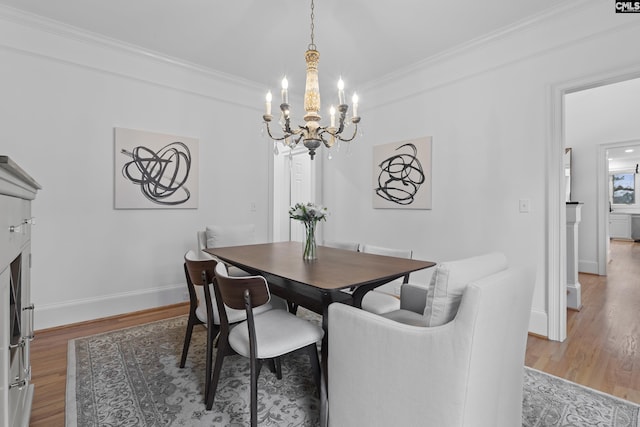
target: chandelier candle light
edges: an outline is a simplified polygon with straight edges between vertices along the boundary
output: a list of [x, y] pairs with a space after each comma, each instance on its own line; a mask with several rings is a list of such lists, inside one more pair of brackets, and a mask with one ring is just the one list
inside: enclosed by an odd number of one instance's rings
[[311, 0], [311, 42], [308, 46], [305, 56], [307, 66], [306, 71], [306, 82], [304, 98], [304, 107], [305, 113], [304, 117], [305, 125], [299, 125], [297, 129], [292, 129], [290, 121], [290, 107], [288, 97], [288, 80], [283, 77], [281, 95], [282, 102], [280, 105], [283, 136], [277, 138], [271, 133], [270, 124], [273, 118], [271, 111], [272, 94], [269, 90], [266, 96], [266, 110], [263, 117], [269, 137], [276, 142], [282, 141], [286, 147], [294, 148], [302, 140], [304, 146], [308, 149], [311, 160], [322, 143], [329, 149], [336, 143], [336, 139], [341, 141], [348, 142], [353, 140], [357, 133], [357, 126], [360, 121], [358, 114], [358, 96], [354, 93], [352, 98], [353, 112], [350, 120], [354, 125], [353, 135], [344, 138], [342, 134], [346, 126], [345, 122], [349, 106], [345, 103], [344, 83], [341, 77], [338, 82], [338, 123], [336, 127], [336, 110], [332, 105], [329, 111], [330, 117], [330, 126], [320, 126], [320, 95], [318, 77], [318, 70], [319, 54], [314, 43], [314, 0]]
[[289, 211], [290, 218], [303, 222], [305, 229], [305, 238], [303, 256], [303, 260], [312, 260], [317, 258], [316, 251], [316, 246], [315, 233], [317, 222], [326, 219], [328, 212], [327, 208], [316, 205], [310, 202], [306, 203], [307, 204], [298, 203], [291, 207]]

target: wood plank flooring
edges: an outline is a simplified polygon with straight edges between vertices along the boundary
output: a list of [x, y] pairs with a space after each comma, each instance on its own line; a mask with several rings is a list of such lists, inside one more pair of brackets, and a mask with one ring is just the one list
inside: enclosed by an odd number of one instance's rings
[[580, 274], [579, 278], [582, 288], [582, 298], [583, 308], [579, 311], [568, 311], [567, 322], [567, 339], [562, 343], [550, 341], [529, 335], [525, 364], [531, 367], [619, 397], [640, 404], [640, 243], [613, 241], [611, 247], [612, 260], [609, 264], [607, 276]]
[[[568, 338], [564, 343], [553, 342], [539, 337], [529, 336], [527, 345], [526, 365], [614, 395], [640, 404], [640, 244], [631, 242], [612, 242], [612, 257], [608, 277], [580, 274], [583, 308], [580, 312], [568, 311]], [[67, 340], [186, 314], [189, 308], [185, 303], [171, 306], [37, 332], [32, 348], [32, 367], [35, 390], [31, 421], [31, 427], [45, 426], [50, 427], [64, 426], [67, 353]]]

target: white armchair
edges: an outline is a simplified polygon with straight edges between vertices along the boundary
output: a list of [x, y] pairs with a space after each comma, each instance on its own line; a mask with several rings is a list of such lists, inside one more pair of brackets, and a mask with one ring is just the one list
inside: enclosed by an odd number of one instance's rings
[[343, 304], [332, 304], [329, 308], [329, 346], [328, 375], [329, 423], [331, 427], [386, 426], [491, 427], [511, 427], [521, 425], [524, 357], [535, 273], [525, 269], [510, 268], [465, 284], [460, 304], [452, 320], [440, 326], [429, 327], [409, 325]]

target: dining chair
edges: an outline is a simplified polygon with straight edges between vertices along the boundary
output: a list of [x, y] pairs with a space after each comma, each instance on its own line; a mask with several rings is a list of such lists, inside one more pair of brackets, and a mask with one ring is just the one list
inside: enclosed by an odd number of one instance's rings
[[[198, 247], [201, 253], [206, 257], [217, 258], [202, 250], [208, 248], [227, 247], [256, 244], [255, 229], [255, 224], [237, 224], [235, 225], [209, 225], [205, 227], [205, 230], [197, 232]], [[291, 309], [292, 304], [278, 296], [272, 295], [271, 304], [274, 308]], [[228, 272], [232, 276], [250, 276], [251, 273], [232, 265], [227, 265]], [[206, 312], [202, 307], [199, 310], [199, 316], [206, 316]]]
[[[319, 396], [321, 387], [320, 366], [316, 344], [323, 338], [324, 330], [308, 321], [283, 310], [271, 310], [258, 314], [253, 310], [268, 303], [270, 299], [270, 292], [266, 281], [263, 276], [231, 277], [223, 263], [218, 263], [215, 269], [216, 288], [224, 305], [237, 310], [245, 309], [246, 321], [236, 325], [225, 335], [220, 335], [207, 405], [207, 410], [212, 408], [223, 362], [225, 356], [236, 353], [248, 358], [250, 362], [250, 404], [251, 426], [257, 426], [257, 381], [263, 361], [278, 358], [284, 355], [296, 352], [306, 353], [309, 357]], [[225, 317], [223, 313], [221, 328], [228, 329], [229, 325], [225, 321]], [[277, 376], [281, 378], [280, 364], [278, 363]]]
[[[393, 281], [376, 288], [365, 295], [362, 301], [362, 309], [373, 313], [380, 314], [390, 312], [400, 308], [400, 289], [402, 284], [409, 282], [409, 273], [402, 278]], [[412, 250], [404, 249], [397, 249], [371, 245], [367, 244], [360, 245], [360, 252], [371, 254], [411, 259], [412, 257]]]
[[[206, 226], [204, 230], [197, 232], [198, 247], [202, 251], [207, 248], [212, 248], [232, 246], [247, 245], [256, 243], [255, 232], [255, 224], [238, 224], [236, 225], [212, 225]], [[234, 276], [247, 276], [251, 274], [232, 265], [229, 269], [230, 274]], [[205, 254], [210, 257], [212, 256], [206, 253]]]
[[204, 230], [198, 232], [198, 245], [201, 250], [206, 248], [215, 247], [220, 247], [244, 245], [255, 243], [255, 224], [238, 224], [234, 225], [207, 225]]
[[358, 251], [361, 244], [352, 242], [344, 241], [334, 241], [326, 240], [323, 242], [323, 246], [331, 247], [332, 248], [348, 250], [353, 251]]
[[[215, 259], [202, 256], [195, 251], [191, 250], [184, 255], [184, 268], [190, 301], [189, 314], [180, 364], [180, 369], [185, 366], [194, 326], [203, 324], [207, 329], [206, 366], [205, 391], [205, 403], [207, 400], [212, 370], [211, 366], [213, 343], [217, 334], [227, 333], [227, 330], [223, 331], [221, 327], [221, 310], [224, 314], [225, 323], [232, 324], [246, 320], [246, 312], [242, 310], [234, 310], [219, 304], [220, 299], [216, 294], [213, 282], [215, 275], [215, 268], [218, 263]], [[272, 304], [266, 304], [256, 308], [256, 313], [260, 313], [274, 308]], [[201, 290], [202, 297], [198, 296], [196, 289]]]

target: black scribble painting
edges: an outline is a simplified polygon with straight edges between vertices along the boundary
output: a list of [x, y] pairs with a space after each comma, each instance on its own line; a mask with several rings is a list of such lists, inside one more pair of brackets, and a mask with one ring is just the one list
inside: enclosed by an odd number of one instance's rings
[[172, 136], [128, 129], [116, 128], [116, 166], [115, 205], [116, 209], [175, 208], [197, 208], [198, 183], [197, 158], [197, 141], [190, 138]]
[[430, 209], [431, 209], [431, 137], [426, 137], [415, 140], [389, 144], [374, 147], [374, 187], [373, 204], [374, 208]]
[[181, 142], [174, 142], [155, 152], [148, 147], [140, 146], [135, 147], [132, 152], [122, 149], [120, 153], [134, 159], [124, 164], [122, 171], [123, 176], [133, 184], [139, 186], [142, 193], [147, 199], [155, 203], [165, 205], [178, 205], [187, 202], [191, 195], [189, 190], [185, 184], [188, 178], [191, 167], [191, 154], [187, 146]]

